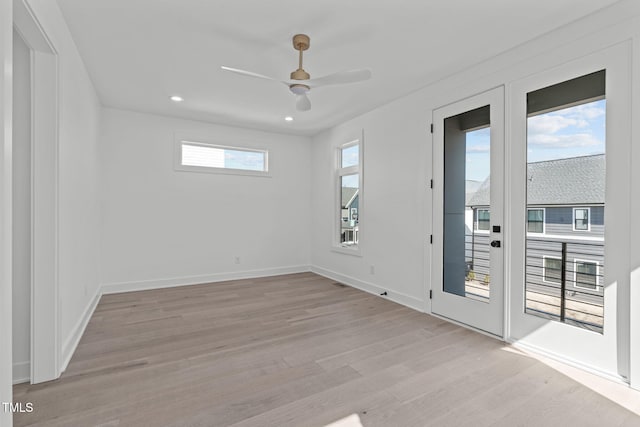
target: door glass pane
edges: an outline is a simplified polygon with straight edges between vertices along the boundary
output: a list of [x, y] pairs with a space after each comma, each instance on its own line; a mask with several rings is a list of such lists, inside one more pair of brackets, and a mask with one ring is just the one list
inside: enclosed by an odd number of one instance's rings
[[490, 107], [486, 106], [445, 119], [444, 156], [444, 239], [443, 291], [449, 293], [489, 303], [490, 293], [490, 259], [489, 255], [490, 203]]
[[605, 70], [532, 92], [527, 95], [527, 213], [525, 303], [525, 313], [554, 320], [598, 332], [603, 332], [604, 304], [603, 274], [604, 269], [605, 151]]

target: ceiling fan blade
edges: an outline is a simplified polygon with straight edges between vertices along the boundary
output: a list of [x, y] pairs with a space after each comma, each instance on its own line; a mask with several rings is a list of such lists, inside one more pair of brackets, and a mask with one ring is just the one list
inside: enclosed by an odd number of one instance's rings
[[368, 69], [357, 69], [353, 70], [342, 71], [322, 77], [305, 81], [304, 84], [313, 87], [342, 84], [353, 83], [370, 79], [372, 75], [371, 71]]
[[299, 111], [306, 111], [310, 110], [311, 106], [310, 100], [309, 99], [306, 94], [299, 94], [301, 95], [297, 95], [296, 108]]
[[226, 71], [228, 71], [247, 76], [256, 78], [265, 79], [269, 80], [280, 81], [280, 80], [267, 76], [252, 72], [244, 70], [232, 68], [230, 67], [222, 66], [221, 68]]

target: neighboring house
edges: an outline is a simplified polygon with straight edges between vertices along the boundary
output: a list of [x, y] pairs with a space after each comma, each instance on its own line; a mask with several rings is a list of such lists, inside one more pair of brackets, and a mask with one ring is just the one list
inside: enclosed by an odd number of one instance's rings
[[358, 188], [348, 187], [342, 187], [341, 204], [342, 209], [341, 220], [341, 243], [350, 244], [358, 243], [358, 219], [359, 197], [359, 193]]
[[[597, 155], [528, 163], [527, 204], [527, 260], [526, 277], [527, 291], [548, 295], [559, 295], [561, 284], [563, 247], [565, 254], [565, 288], [568, 292], [566, 298], [588, 304], [602, 305], [604, 264], [605, 155]], [[468, 270], [474, 272], [474, 277], [480, 278], [489, 273], [488, 264], [490, 219], [489, 198], [489, 178], [467, 202], [467, 207], [473, 211], [473, 233], [467, 237], [466, 254]]]

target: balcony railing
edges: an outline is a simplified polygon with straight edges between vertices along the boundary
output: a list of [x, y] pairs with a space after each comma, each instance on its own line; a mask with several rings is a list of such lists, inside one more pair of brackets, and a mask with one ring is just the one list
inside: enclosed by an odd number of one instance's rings
[[[526, 243], [525, 297], [525, 312], [534, 315], [562, 322], [601, 333], [603, 329], [604, 309], [604, 241], [587, 241], [573, 240], [568, 235], [566, 239], [528, 236]], [[467, 267], [466, 278], [469, 297], [475, 298], [474, 284], [486, 285], [488, 295], [490, 263], [489, 243], [490, 239], [488, 234], [475, 233], [466, 235], [465, 250], [465, 259]]]

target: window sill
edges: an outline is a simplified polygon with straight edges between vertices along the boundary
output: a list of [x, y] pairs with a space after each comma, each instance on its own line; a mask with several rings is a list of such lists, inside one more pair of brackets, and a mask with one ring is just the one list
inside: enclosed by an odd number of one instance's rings
[[216, 174], [227, 175], [248, 176], [268, 178], [272, 178], [270, 172], [266, 171], [258, 171], [226, 168], [206, 167], [193, 166], [175, 165], [174, 170], [178, 172], [190, 172], [201, 173]]
[[359, 246], [355, 245], [351, 245], [353, 246], [333, 246], [331, 249], [332, 252], [340, 253], [344, 254], [358, 257], [362, 257], [361, 252]]

